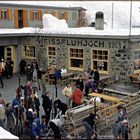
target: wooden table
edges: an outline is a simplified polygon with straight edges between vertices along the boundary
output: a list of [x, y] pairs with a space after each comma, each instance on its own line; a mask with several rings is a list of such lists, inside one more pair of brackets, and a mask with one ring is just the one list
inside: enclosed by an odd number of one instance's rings
[[132, 85], [132, 83], [137, 84], [139, 83], [138, 79], [139, 73], [134, 73], [136, 74], [130, 74], [129, 76], [131, 83]]
[[90, 96], [104, 98], [102, 99], [109, 101], [114, 102], [118, 103], [116, 102], [121, 102], [123, 100], [115, 97], [102, 94], [96, 93], [97, 92], [93, 92], [89, 94], [88, 95]]
[[[78, 76], [71, 78], [71, 80], [76, 81], [79, 79], [79, 76]], [[86, 80], [88, 79], [85, 77], [81, 77], [81, 79]]]
[[63, 80], [64, 79], [73, 77], [73, 75], [75, 74], [71, 73], [63, 73], [65, 74], [61, 74]]
[[130, 74], [129, 77], [130, 78], [132, 78], [137, 79], [139, 75], [138, 73], [134, 74]]

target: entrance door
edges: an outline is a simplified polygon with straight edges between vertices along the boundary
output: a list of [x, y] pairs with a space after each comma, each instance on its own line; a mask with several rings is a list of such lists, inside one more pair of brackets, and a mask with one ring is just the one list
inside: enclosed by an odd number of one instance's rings
[[6, 46], [4, 50], [5, 59], [10, 58], [14, 61], [14, 67], [13, 72], [17, 71], [16, 70], [16, 47], [14, 46]]
[[4, 47], [2, 46], [0, 46], [0, 62], [2, 58], [3, 60], [4, 58]]

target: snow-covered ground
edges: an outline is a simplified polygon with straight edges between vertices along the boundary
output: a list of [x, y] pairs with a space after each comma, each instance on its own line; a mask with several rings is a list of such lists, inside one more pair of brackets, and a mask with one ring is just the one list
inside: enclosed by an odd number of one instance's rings
[[16, 136], [15, 136], [1, 127], [0, 128], [0, 139], [4, 140], [4, 139], [8, 140], [6, 139], [12, 139], [10, 140], [15, 139], [13, 140], [20, 139]]

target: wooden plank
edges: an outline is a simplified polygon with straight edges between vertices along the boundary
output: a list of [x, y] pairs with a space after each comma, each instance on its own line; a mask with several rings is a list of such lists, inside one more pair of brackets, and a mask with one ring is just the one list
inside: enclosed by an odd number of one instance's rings
[[119, 102], [123, 100], [115, 97], [114, 97], [106, 95], [93, 92], [94, 93], [87, 94], [90, 96], [104, 98], [102, 99], [114, 102]]
[[73, 73], [63, 73], [65, 74], [61, 74], [62, 78], [68, 78], [73, 76]]
[[138, 94], [133, 94], [126, 92], [124, 92], [120, 91], [107, 88], [104, 88], [104, 91], [106, 91], [119, 94], [119, 95], [130, 96], [136, 96]]

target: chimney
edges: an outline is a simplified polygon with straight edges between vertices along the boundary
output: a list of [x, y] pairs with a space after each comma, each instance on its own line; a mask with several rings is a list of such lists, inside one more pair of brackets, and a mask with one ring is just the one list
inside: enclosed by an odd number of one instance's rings
[[95, 29], [98, 30], [104, 30], [104, 16], [103, 12], [98, 12], [96, 13], [95, 22]]

